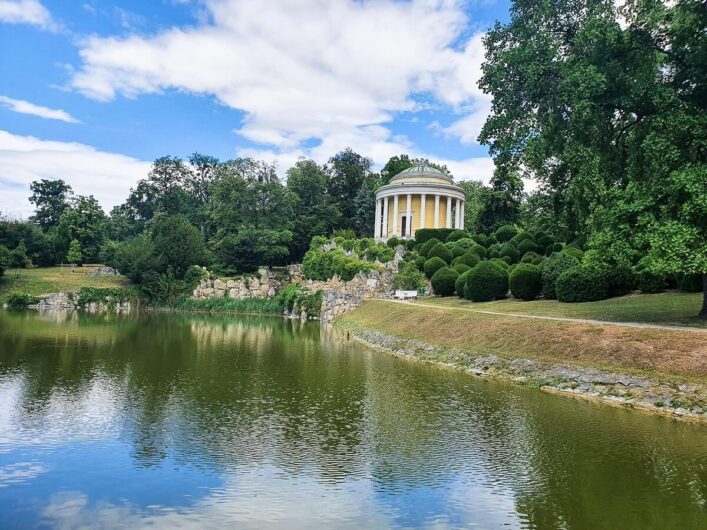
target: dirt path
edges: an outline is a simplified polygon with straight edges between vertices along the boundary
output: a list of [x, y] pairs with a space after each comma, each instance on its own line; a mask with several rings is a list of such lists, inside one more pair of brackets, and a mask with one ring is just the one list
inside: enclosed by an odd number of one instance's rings
[[490, 315], [554, 321], [559, 321], [599, 325], [608, 325], [625, 327], [666, 330], [675, 330], [700, 333], [707, 333], [707, 329], [686, 326], [672, 325], [667, 325], [633, 322], [622, 322], [566, 317], [527, 314], [521, 313], [510, 313], [467, 308], [450, 307], [432, 304], [428, 304], [397, 300], [386, 299], [385, 302], [438, 309], [449, 311], [460, 311]]

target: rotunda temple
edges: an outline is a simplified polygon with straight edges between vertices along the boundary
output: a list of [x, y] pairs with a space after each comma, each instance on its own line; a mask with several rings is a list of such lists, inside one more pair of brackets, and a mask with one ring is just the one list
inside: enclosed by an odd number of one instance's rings
[[416, 230], [423, 228], [464, 228], [464, 210], [465, 194], [463, 189], [455, 185], [453, 179], [442, 171], [424, 164], [417, 164], [395, 175], [388, 184], [378, 189], [376, 193], [374, 236], [376, 240], [386, 240], [392, 237], [405, 238], [414, 238]]

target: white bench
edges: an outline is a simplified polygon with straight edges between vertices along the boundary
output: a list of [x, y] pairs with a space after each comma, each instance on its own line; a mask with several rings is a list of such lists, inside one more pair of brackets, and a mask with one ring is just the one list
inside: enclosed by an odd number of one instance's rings
[[417, 291], [413, 290], [412, 291], [396, 290], [394, 294], [394, 298], [402, 300], [411, 299], [417, 298], [418, 294]]

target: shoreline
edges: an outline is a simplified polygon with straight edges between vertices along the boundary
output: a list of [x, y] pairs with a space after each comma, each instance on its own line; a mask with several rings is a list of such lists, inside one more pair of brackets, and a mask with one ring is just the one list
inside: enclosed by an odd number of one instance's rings
[[[536, 388], [541, 391], [611, 406], [635, 410], [678, 420], [707, 425], [707, 393], [704, 387], [694, 384], [678, 384], [672, 381], [643, 377], [572, 365], [542, 362], [527, 358], [502, 359], [493, 355], [470, 356], [460, 350], [387, 334], [368, 328], [359, 329], [345, 323], [335, 321], [334, 325], [347, 332], [352, 339], [374, 350], [409, 361], [464, 373], [472, 376]], [[654, 397], [659, 395], [661, 406], [655, 404]], [[695, 411], [681, 405], [690, 405]]]

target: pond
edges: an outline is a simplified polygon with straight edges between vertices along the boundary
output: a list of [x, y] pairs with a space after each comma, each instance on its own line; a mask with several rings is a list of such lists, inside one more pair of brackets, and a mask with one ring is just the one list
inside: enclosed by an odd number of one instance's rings
[[110, 315], [0, 310], [0, 528], [146, 527], [329, 528], [707, 528], [707, 427], [545, 393], [406, 362], [365, 348], [334, 328], [267, 317], [208, 316], [175, 314]]

